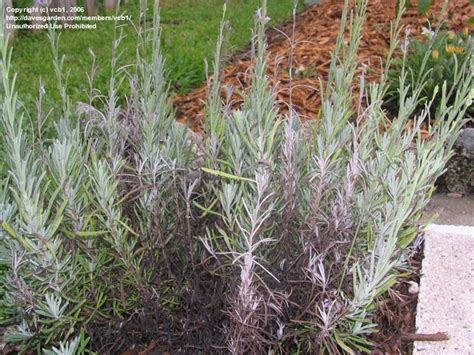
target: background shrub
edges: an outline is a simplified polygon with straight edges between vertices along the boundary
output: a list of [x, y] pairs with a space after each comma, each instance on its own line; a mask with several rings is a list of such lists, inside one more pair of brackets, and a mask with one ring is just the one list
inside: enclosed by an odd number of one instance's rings
[[[454, 96], [452, 93], [458, 91], [458, 84], [460, 80], [458, 68], [463, 66], [471, 57], [473, 41], [469, 33], [457, 34], [451, 31], [436, 33], [428, 29], [424, 29], [425, 33], [423, 40], [410, 40], [408, 34], [404, 49], [406, 49], [405, 58], [400, 58], [394, 61], [390, 74], [390, 85], [385, 100], [392, 113], [397, 111], [399, 107], [400, 91], [400, 73], [403, 69], [407, 74], [408, 95], [412, 95], [414, 90], [419, 88], [422, 99], [416, 109], [416, 113], [420, 113], [429, 102], [431, 118], [439, 118], [438, 108], [442, 99], [441, 89], [445, 82], [451, 99], [448, 105], [452, 104]], [[472, 116], [473, 108], [468, 108], [468, 114]]]

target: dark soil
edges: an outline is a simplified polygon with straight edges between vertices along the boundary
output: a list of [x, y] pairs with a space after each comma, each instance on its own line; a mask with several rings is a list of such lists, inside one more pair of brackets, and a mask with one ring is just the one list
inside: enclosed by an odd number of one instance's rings
[[399, 278], [397, 284], [388, 291], [386, 295], [379, 300], [378, 305], [378, 309], [375, 315], [375, 320], [379, 325], [379, 331], [369, 338], [375, 343], [373, 354], [412, 354], [413, 346], [413, 340], [410, 339], [410, 335], [416, 332], [415, 322], [418, 297], [418, 293], [410, 293], [409, 289], [413, 282], [419, 285], [420, 281], [422, 261], [423, 257], [423, 245], [421, 242], [413, 252], [408, 261], [408, 268], [405, 274]]
[[[421, 241], [410, 256], [407, 269], [403, 271], [395, 286], [390, 289], [387, 293], [377, 301], [378, 310], [375, 314], [375, 320], [379, 325], [378, 331], [369, 338], [374, 344], [372, 354], [412, 354], [413, 348], [413, 343], [412, 336], [416, 330], [415, 324], [418, 293], [410, 293], [409, 289], [413, 282], [419, 285], [421, 273], [421, 268], [423, 256], [423, 244]], [[151, 355], [180, 353], [187, 354], [205, 353], [198, 349], [182, 348], [178, 346], [171, 349], [168, 345], [163, 345], [156, 341], [153, 341], [146, 346], [134, 346], [121, 354], [124, 355]]]

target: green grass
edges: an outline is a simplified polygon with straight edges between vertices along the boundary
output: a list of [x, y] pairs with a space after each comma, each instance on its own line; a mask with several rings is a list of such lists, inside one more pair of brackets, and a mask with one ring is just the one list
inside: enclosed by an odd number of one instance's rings
[[[163, 49], [172, 90], [177, 93], [183, 93], [200, 84], [205, 78], [204, 60], [212, 58], [220, 20], [221, 20], [223, 0], [162, 0], [161, 12], [163, 37]], [[98, 69], [94, 86], [106, 94], [110, 68], [111, 44], [114, 37], [114, 24], [110, 22], [98, 22], [96, 30], [70, 30], [61, 32], [60, 53], [65, 55], [65, 68], [69, 69], [68, 92], [73, 101], [86, 100], [87, 82], [86, 72], [90, 71], [92, 60], [89, 48], [96, 54]], [[45, 102], [46, 106], [51, 106], [58, 97], [50, 46], [45, 31], [37, 33], [21, 31], [14, 45], [13, 58], [14, 69], [18, 74], [18, 91], [29, 112], [34, 111], [34, 101], [37, 94], [41, 77], [50, 102]], [[229, 51], [234, 52], [242, 49], [249, 43], [253, 21], [253, 15], [260, 4], [260, 0], [229, 0], [228, 5], [228, 18], [232, 27], [229, 39]], [[123, 66], [135, 60], [136, 39], [134, 27], [126, 22], [122, 28], [126, 36], [121, 45], [122, 55], [120, 62]], [[294, 0], [268, 0], [268, 9], [274, 25], [290, 18]], [[131, 1], [129, 6], [123, 6], [123, 10], [130, 13], [135, 24], [138, 20], [138, 1]]]

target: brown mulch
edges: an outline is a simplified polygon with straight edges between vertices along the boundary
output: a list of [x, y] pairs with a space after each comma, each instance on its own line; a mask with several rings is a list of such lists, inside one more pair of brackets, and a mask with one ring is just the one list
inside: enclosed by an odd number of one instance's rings
[[[288, 110], [289, 94], [291, 88], [293, 108], [305, 119], [316, 118], [320, 104], [320, 98], [318, 90], [320, 80], [324, 82], [328, 72], [330, 61], [330, 52], [334, 48], [339, 28], [344, 0], [328, 0], [319, 5], [314, 5], [298, 14], [295, 27], [293, 51], [289, 38], [293, 36], [293, 23], [289, 22], [277, 30], [269, 30], [267, 34], [268, 46], [268, 75], [277, 92], [276, 98], [283, 111]], [[364, 70], [366, 79], [372, 81], [380, 77], [381, 65], [389, 45], [390, 31], [390, 23], [396, 15], [396, 0], [370, 0], [358, 57], [360, 71]], [[230, 64], [223, 70], [222, 97], [226, 99], [226, 87], [233, 87], [231, 102], [234, 107], [238, 107], [241, 102], [240, 92], [248, 88], [250, 83], [249, 70], [252, 64], [250, 50], [233, 57]], [[206, 97], [206, 85], [205, 84], [185, 95], [175, 98], [174, 103], [179, 121], [187, 124], [192, 130], [202, 131], [203, 113]], [[419, 16], [416, 6], [409, 7], [402, 20], [402, 25], [411, 29], [412, 36], [420, 36], [422, 27], [437, 21], [444, 0], [434, 0], [432, 7], [427, 16]], [[448, 6], [447, 23], [449, 28], [456, 31], [461, 31], [468, 26], [468, 20], [474, 13], [474, 6], [469, 5], [469, 0], [452, 0]], [[292, 84], [289, 77], [291, 52], [293, 52], [293, 64], [291, 69], [294, 74]]]

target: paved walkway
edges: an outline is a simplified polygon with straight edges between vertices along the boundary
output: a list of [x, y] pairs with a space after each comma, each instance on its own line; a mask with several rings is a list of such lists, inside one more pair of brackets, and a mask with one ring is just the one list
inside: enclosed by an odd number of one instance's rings
[[468, 197], [460, 198], [450, 197], [443, 193], [439, 193], [434, 195], [427, 208], [423, 218], [426, 221], [431, 220], [432, 217], [437, 214], [438, 216], [434, 218], [433, 223], [444, 225], [463, 225], [474, 226], [474, 193]]

